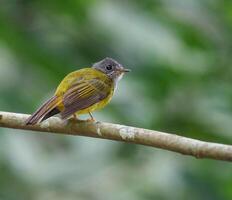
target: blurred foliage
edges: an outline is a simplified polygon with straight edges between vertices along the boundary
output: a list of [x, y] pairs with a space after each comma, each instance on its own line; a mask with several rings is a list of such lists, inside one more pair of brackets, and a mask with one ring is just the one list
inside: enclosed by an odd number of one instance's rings
[[[60, 80], [69, 72], [87, 66], [107, 56], [115, 58], [133, 71], [122, 80], [111, 104], [103, 110], [94, 114], [98, 120], [124, 124], [175, 133], [189, 137], [232, 144], [232, 92], [231, 88], [232, 80], [232, 1], [218, 0], [145, 0], [141, 1], [85, 0], [48, 1], [42, 0], [0, 0], [0, 102], [1, 110], [16, 112], [32, 112], [53, 93]], [[0, 199], [8, 200], [35, 199], [64, 200], [83, 199], [123, 199], [127, 200], [170, 199], [174, 200], [187, 199], [232, 200], [232, 167], [230, 163], [208, 160], [198, 160], [173, 153], [141, 146], [88, 138], [34, 133], [4, 129], [0, 129]]]

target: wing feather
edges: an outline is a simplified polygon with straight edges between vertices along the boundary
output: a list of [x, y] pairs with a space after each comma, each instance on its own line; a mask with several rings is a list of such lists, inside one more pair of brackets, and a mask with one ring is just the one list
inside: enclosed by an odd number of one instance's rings
[[98, 79], [92, 79], [90, 80], [81, 80], [78, 84], [78, 82], [73, 85], [66, 91], [63, 97], [63, 103], [65, 108], [61, 113], [60, 112], [62, 119], [66, 119], [73, 114], [79, 110], [81, 110], [89, 107], [90, 106], [95, 104], [107, 97], [110, 93], [110, 89], [111, 89], [110, 85]]

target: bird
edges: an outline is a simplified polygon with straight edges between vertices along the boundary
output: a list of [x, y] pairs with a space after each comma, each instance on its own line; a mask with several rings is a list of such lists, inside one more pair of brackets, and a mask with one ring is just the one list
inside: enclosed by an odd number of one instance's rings
[[25, 122], [26, 125], [34, 125], [40, 123], [49, 118], [57, 114], [59, 114], [62, 120], [66, 120], [73, 117], [73, 119], [82, 121], [77, 116], [84, 114], [89, 114], [90, 118], [85, 121], [96, 121], [92, 114], [93, 111], [98, 110], [103, 108], [110, 102], [115, 91], [118, 83], [125, 73], [130, 71], [130, 69], [126, 69], [118, 62], [111, 58], [107, 57], [102, 60], [93, 64], [92, 67], [85, 68], [69, 73], [61, 82], [58, 86], [56, 90], [54, 95], [49, 99], [30, 116]]

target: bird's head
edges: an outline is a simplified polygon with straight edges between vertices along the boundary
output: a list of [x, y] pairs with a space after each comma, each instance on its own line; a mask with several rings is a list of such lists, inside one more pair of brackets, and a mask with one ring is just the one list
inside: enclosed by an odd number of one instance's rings
[[93, 68], [100, 71], [104, 73], [115, 81], [117, 81], [121, 79], [125, 72], [130, 72], [130, 70], [129, 69], [125, 69], [122, 65], [115, 60], [107, 57], [107, 58], [104, 59], [94, 64], [93, 64], [92, 68]]

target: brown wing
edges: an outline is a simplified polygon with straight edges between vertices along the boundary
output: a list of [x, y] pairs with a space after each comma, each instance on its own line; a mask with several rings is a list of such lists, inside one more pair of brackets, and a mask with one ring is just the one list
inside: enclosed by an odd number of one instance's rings
[[63, 97], [63, 102], [65, 109], [60, 113], [62, 118], [62, 119], [66, 119], [73, 114], [79, 110], [81, 110], [87, 108], [92, 105], [104, 99], [110, 94], [110, 90], [111, 88], [109, 84], [98, 79], [93, 79], [89, 80], [82, 80], [73, 85], [66, 91]]

